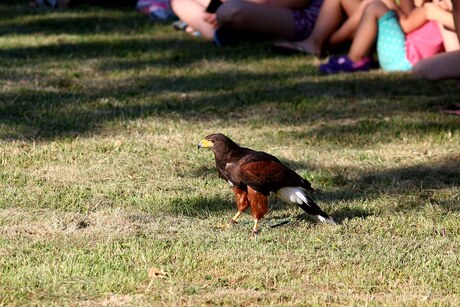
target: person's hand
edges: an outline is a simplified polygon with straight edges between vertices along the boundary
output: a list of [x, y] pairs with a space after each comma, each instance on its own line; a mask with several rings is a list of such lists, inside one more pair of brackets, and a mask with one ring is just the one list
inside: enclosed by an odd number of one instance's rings
[[217, 27], [218, 24], [216, 14], [214, 13], [210, 13], [204, 12], [204, 15], [203, 20], [207, 22], [212, 25], [212, 26]]
[[425, 3], [424, 2], [423, 6], [425, 10], [426, 14], [428, 20], [433, 20], [434, 14], [436, 10], [437, 6], [436, 4], [429, 2]]
[[438, 21], [439, 17], [439, 14], [446, 10], [433, 3], [429, 2], [427, 3], [426, 3], [422, 6], [425, 8], [426, 14], [427, 19], [430, 20]]
[[452, 11], [453, 7], [452, 6], [452, 1], [450, 0], [440, 0], [438, 4], [438, 6], [439, 6], [444, 9], [448, 11]]

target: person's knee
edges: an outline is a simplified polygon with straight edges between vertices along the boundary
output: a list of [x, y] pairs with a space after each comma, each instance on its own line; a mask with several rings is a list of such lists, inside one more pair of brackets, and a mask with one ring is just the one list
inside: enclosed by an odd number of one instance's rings
[[366, 15], [379, 17], [384, 15], [388, 10], [388, 8], [380, 1], [373, 1], [369, 3], [365, 6], [364, 13]]
[[364, 9], [370, 4], [374, 2], [378, 1], [380, 0], [365, 0], [361, 1], [358, 7], [358, 8], [363, 9]]
[[415, 64], [412, 69], [412, 73], [415, 77], [420, 78], [431, 80], [437, 80], [440, 78], [436, 73], [436, 69], [433, 69], [433, 65], [430, 65], [432, 61], [426, 60], [422, 60]]
[[179, 0], [171, 0], [170, 3], [171, 8], [174, 12], [176, 15], [179, 8], [180, 10], [181, 2], [183, 1]]
[[416, 77], [420, 78], [424, 78], [424, 75], [425, 73], [423, 65], [418, 65], [421, 63], [419, 62], [413, 66], [412, 70], [412, 74]]
[[226, 1], [217, 11], [216, 16], [217, 20], [220, 25], [232, 25], [244, 23], [244, 14], [245, 10], [244, 9], [245, 1], [238, 0]]

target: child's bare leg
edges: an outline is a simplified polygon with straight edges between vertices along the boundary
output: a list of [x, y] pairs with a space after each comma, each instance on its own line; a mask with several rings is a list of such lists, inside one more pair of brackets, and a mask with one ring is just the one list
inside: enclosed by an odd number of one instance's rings
[[347, 16], [352, 16], [357, 9], [358, 9], [360, 5], [360, 1], [340, 0], [326, 0], [323, 4], [320, 13], [318, 17], [318, 21], [315, 26], [313, 33], [312, 31], [311, 39], [317, 43], [322, 46], [338, 28], [343, 20], [343, 16], [342, 12], [344, 11]]
[[362, 59], [369, 54], [376, 39], [378, 31], [378, 19], [388, 12], [388, 8], [380, 1], [370, 3], [365, 9], [357, 29], [356, 34], [354, 39], [350, 50], [347, 56], [353, 61], [358, 61]]
[[358, 6], [349, 16], [349, 17], [342, 25], [338, 30], [333, 33], [329, 40], [329, 45], [333, 47], [338, 45], [353, 38], [361, 18], [364, 10], [367, 5], [372, 2], [378, 0], [363, 0]]
[[202, 37], [211, 40], [213, 37], [215, 29], [212, 25], [204, 20], [204, 13], [209, 0], [172, 0], [171, 5], [175, 14], [182, 20], [184, 21], [190, 26], [197, 31], [201, 33]]
[[304, 49], [319, 56], [325, 44], [331, 37], [331, 36], [337, 29], [340, 25], [343, 19], [342, 9], [350, 17], [358, 8], [360, 4], [360, 0], [325, 0], [312, 33], [306, 40], [303, 45]]
[[259, 4], [242, 0], [233, 0], [225, 2], [223, 5], [222, 4], [216, 13], [217, 21], [220, 26], [226, 26], [237, 29], [248, 30], [265, 34], [274, 38], [288, 38], [294, 34], [294, 18], [289, 10], [287, 9], [264, 4]]
[[436, 55], [422, 60], [415, 64], [412, 70], [413, 74], [418, 77], [425, 78], [431, 80], [454, 79], [460, 79], [460, 50], [456, 50], [458, 51], [447, 52]]
[[358, 7], [361, 0], [325, 0], [322, 6], [315, 25], [311, 34], [307, 39], [293, 43], [285, 42], [276, 45], [296, 49], [300, 49], [305, 52], [319, 56], [321, 53], [325, 43], [339, 26], [343, 19], [343, 11], [345, 11], [347, 15], [351, 15]]
[[449, 52], [450, 51], [454, 51], [460, 49], [459, 39], [458, 38], [456, 32], [447, 29], [442, 25], [438, 23], [443, 40], [444, 47], [445, 51]]

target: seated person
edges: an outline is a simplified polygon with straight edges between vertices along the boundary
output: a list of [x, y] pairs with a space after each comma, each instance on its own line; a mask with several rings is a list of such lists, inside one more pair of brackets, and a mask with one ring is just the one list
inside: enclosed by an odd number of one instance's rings
[[[447, 52], [425, 59], [419, 62], [414, 66], [412, 71], [415, 76], [425, 78], [431, 80], [456, 79], [460, 80], [460, 52], [459, 48], [460, 34], [460, 0], [454, 0], [453, 3], [445, 0], [442, 0], [443, 4], [440, 4], [441, 8], [451, 9], [453, 12], [453, 23], [446, 25], [442, 28], [447, 31], [445, 28], [454, 28], [457, 40], [448, 33], [449, 37], [443, 35], [445, 46]], [[445, 13], [434, 7], [434, 10], [430, 12], [433, 17], [442, 15]], [[430, 7], [427, 2], [424, 7]], [[458, 87], [460, 88], [460, 83]]]
[[[301, 41], [286, 41], [277, 43], [272, 49], [272, 52], [286, 55], [302, 53], [303, 54], [312, 54], [317, 56], [321, 56], [325, 44], [335, 45], [352, 38], [351, 35], [356, 28], [365, 5], [371, 0], [360, 1], [362, 0], [324, 0], [316, 23], [311, 35]], [[344, 24], [340, 27], [344, 20], [344, 12], [349, 18], [348, 24]]]
[[[442, 47], [442, 41], [439, 29], [435, 23], [426, 24], [429, 19], [426, 7], [418, 7], [414, 9], [407, 15], [393, 2], [388, 2], [374, 1], [366, 6], [361, 19], [349, 52], [347, 55], [336, 57], [331, 57], [328, 63], [320, 66], [320, 71], [327, 73], [331, 73], [361, 71], [368, 71], [372, 65], [372, 58], [370, 57], [374, 43], [377, 41], [377, 52], [380, 65], [384, 70], [391, 71], [407, 71], [411, 69], [413, 64], [418, 61], [424, 56], [430, 56], [440, 51], [442, 49], [429, 50], [431, 54], [416, 55], [414, 60], [410, 55], [411, 48], [406, 47], [406, 34], [418, 29], [423, 26], [427, 25], [432, 27], [428, 31], [434, 31], [439, 38], [438, 46]], [[433, 36], [427, 34], [427, 38]]]
[[[281, 39], [301, 40], [309, 36], [312, 30], [320, 9], [323, 0], [236, 0], [226, 1], [217, 9], [216, 13], [208, 13], [205, 11], [210, 1], [208, 0], [172, 0], [171, 3], [174, 13], [189, 26], [200, 33], [203, 38], [214, 41], [217, 45], [228, 44], [236, 42], [247, 34], [252, 34], [252, 38]], [[234, 37], [225, 37], [224, 33], [234, 33]]]

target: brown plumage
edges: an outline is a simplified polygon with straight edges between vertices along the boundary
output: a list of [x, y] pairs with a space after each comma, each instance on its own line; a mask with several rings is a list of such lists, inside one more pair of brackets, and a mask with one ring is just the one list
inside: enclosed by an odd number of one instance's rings
[[272, 192], [276, 193], [278, 197], [288, 203], [295, 204], [302, 208], [306, 212], [318, 221], [323, 222], [334, 223], [333, 219], [318, 207], [314, 201], [307, 195], [306, 191], [313, 191], [310, 182], [300, 176], [294, 171], [285, 165], [272, 155], [261, 151], [257, 151], [239, 146], [229, 138], [222, 134], [211, 134], [199, 143], [198, 147], [210, 148], [214, 153], [217, 169], [220, 176], [227, 181], [232, 187], [236, 197], [238, 210], [237, 214], [231, 219], [231, 223], [235, 223], [240, 214], [250, 206], [255, 222], [253, 229], [255, 235], [258, 231], [258, 222], [268, 212], [268, 195]]

